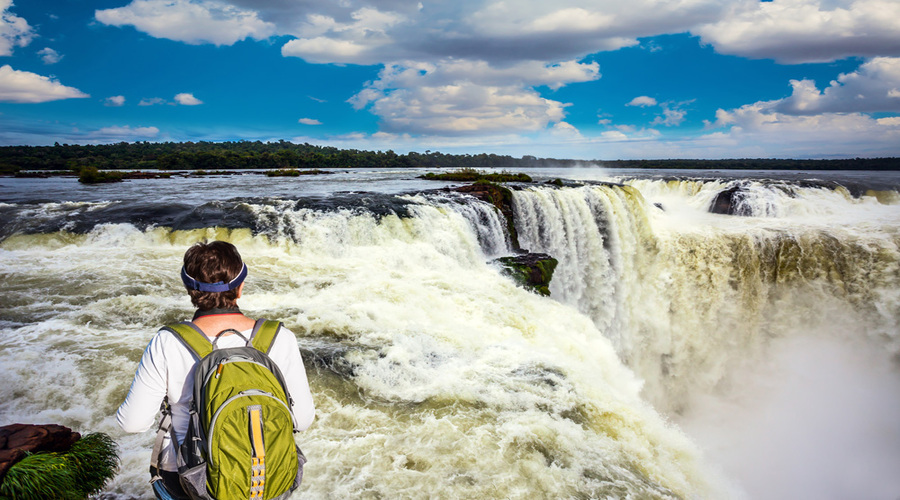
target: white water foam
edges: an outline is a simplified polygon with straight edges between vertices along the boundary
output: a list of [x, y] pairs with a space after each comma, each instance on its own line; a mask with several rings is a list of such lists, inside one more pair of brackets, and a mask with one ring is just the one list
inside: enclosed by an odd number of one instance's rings
[[[755, 211], [763, 217], [738, 217], [709, 214], [707, 210], [716, 193], [728, 186], [723, 182], [635, 181], [641, 196], [615, 186], [516, 191], [517, 225], [527, 245], [559, 257], [564, 283], [551, 288], [556, 298], [588, 314], [616, 348], [620, 357], [646, 382], [642, 393], [659, 408], [671, 413], [747, 491], [750, 498], [897, 498], [896, 476], [887, 472], [900, 460], [900, 447], [896, 446], [900, 413], [896, 353], [900, 351], [900, 229], [900, 207], [869, 196], [857, 199], [840, 190], [797, 188], [794, 195], [768, 199]], [[587, 295], [579, 292], [586, 286], [601, 290]], [[592, 247], [584, 252], [571, 241]], [[596, 203], [598, 195], [609, 202]]]
[[279, 209], [270, 204], [248, 206], [274, 230], [269, 236], [213, 228], [173, 232], [158, 227], [140, 231], [127, 224], [99, 226], [85, 236], [62, 233], [12, 236], [0, 244], [0, 275], [8, 286], [0, 307], [7, 319], [0, 333], [0, 359], [6, 383], [0, 388], [0, 416], [3, 422], [45, 420], [113, 435], [123, 449], [122, 470], [105, 492], [114, 498], [149, 498], [146, 473], [152, 434], [124, 435], [115, 428], [113, 415], [126, 390], [143, 347], [158, 326], [190, 315], [191, 310], [176, 276], [186, 246], [203, 238], [231, 240], [239, 247], [251, 270], [241, 307], [253, 314], [283, 319], [299, 336], [307, 357], [318, 410], [317, 422], [298, 439], [309, 458], [303, 493], [311, 497], [504, 498], [632, 497], [636, 498], [721, 497], [725, 487], [705, 468], [694, 445], [639, 398], [640, 385], [589, 319], [571, 308], [519, 288], [488, 263], [479, 236], [463, 213], [437, 203], [412, 207], [413, 217], [382, 216], [344, 210], [329, 212]]

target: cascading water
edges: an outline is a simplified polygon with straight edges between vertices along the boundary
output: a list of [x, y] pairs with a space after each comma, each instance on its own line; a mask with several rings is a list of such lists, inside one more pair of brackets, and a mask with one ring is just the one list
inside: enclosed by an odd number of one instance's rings
[[[149, 205], [141, 194], [153, 181], [136, 181], [119, 197], [71, 184], [57, 189], [74, 197], [47, 202], [38, 195], [0, 198], [0, 278], [4, 284], [0, 312], [0, 422], [60, 423], [82, 431], [104, 431], [114, 436], [122, 448], [122, 470], [102, 495], [106, 498], [151, 498], [146, 481], [152, 435], [122, 435], [113, 418], [146, 343], [160, 325], [189, 317], [192, 311], [176, 275], [185, 248], [203, 238], [235, 242], [251, 269], [241, 307], [252, 315], [280, 319], [299, 336], [318, 409], [317, 421], [297, 439], [309, 458], [301, 497], [324, 498], [731, 498], [742, 494], [704, 461], [696, 445], [658, 411], [695, 433], [702, 416], [726, 415], [728, 409], [697, 397], [721, 391], [755, 395], [755, 386], [739, 386], [741, 372], [753, 362], [778, 364], [784, 340], [805, 347], [809, 331], [830, 339], [856, 338], [887, 353], [897, 353], [900, 315], [899, 218], [893, 191], [855, 198], [846, 190], [744, 182], [740, 186], [753, 217], [714, 215], [706, 212], [718, 193], [735, 185], [724, 181], [662, 181], [618, 179], [622, 183], [514, 191], [515, 222], [522, 247], [559, 258], [549, 299], [527, 292], [502, 275], [493, 258], [513, 252], [505, 221], [493, 206], [450, 192], [411, 194], [316, 192], [306, 198], [285, 195], [304, 186], [300, 181], [261, 180], [249, 195], [230, 187], [234, 180], [197, 179], [169, 185], [172, 192]], [[184, 192], [222, 193], [219, 199], [196, 206], [183, 205]], [[337, 185], [366, 185], [364, 174], [348, 173]], [[884, 418], [900, 415], [890, 396], [882, 396]], [[894, 499], [856, 488], [861, 497]], [[898, 454], [885, 451], [883, 464], [892, 465]], [[888, 448], [896, 434], [880, 435]], [[818, 359], [833, 359], [826, 345]]]
[[[844, 498], [840, 488], [851, 482], [850, 497], [891, 498], [883, 493], [900, 486], [895, 480], [884, 489], [886, 464], [900, 465], [900, 453], [883, 451], [886, 442], [900, 445], [900, 429], [889, 423], [900, 416], [900, 384], [895, 363], [900, 349], [900, 219], [894, 198], [884, 193], [856, 198], [841, 187], [771, 185], [763, 182], [629, 180], [623, 185], [595, 185], [557, 189], [537, 188], [513, 192], [517, 228], [522, 247], [553, 255], [560, 260], [551, 290], [553, 297], [584, 312], [612, 342], [620, 358], [645, 382], [641, 393], [659, 409], [671, 414], [695, 435], [714, 434], [707, 446], [735, 446], [735, 437], [754, 429], [752, 438], [741, 443], [781, 441], [785, 450], [771, 444], [749, 462], [732, 449], [716, 455], [752, 482], [747, 489], [760, 498]], [[778, 383], [763, 376], [767, 369], [793, 387], [797, 402], [830, 386], [835, 398], [811, 398], [816, 408], [800, 413], [821, 423], [805, 421], [786, 427], [759, 424], [773, 418], [782, 425], [800, 410], [790, 404], [770, 402], [777, 390], [748, 389]], [[880, 395], [868, 400], [849, 396], [835, 384], [834, 373], [846, 374], [848, 380], [878, 381], [867, 389]], [[748, 217], [709, 214], [717, 194], [738, 187], [742, 195], [733, 200]], [[796, 460], [783, 471], [756, 472], [760, 460], [783, 465], [777, 458], [796, 444]], [[872, 462], [870, 472], [839, 480], [860, 453]], [[867, 402], [855, 413], [855, 431], [847, 431], [847, 402]], [[795, 369], [821, 357], [828, 366], [816, 365], [801, 375]], [[868, 434], [887, 425], [893, 430], [875, 439]], [[734, 416], [734, 426], [715, 421], [722, 414]], [[821, 456], [846, 455], [824, 465]], [[847, 449], [828, 447], [819, 443], [846, 443]], [[867, 358], [876, 369], [859, 371]], [[812, 427], [820, 432], [816, 437], [804, 437]], [[834, 431], [849, 437], [839, 440], [829, 437]]]
[[5, 383], [0, 388], [2, 421], [52, 422], [113, 435], [123, 449], [122, 470], [103, 494], [111, 498], [150, 498], [146, 472], [152, 435], [122, 435], [112, 418], [123, 397], [142, 350], [157, 326], [191, 316], [191, 308], [176, 279], [180, 257], [187, 246], [202, 238], [229, 240], [238, 246], [251, 269], [241, 307], [257, 316], [278, 318], [299, 335], [319, 413], [315, 424], [297, 438], [310, 460], [304, 480], [304, 494], [312, 498], [557, 498], [592, 497], [686, 498], [716, 496], [726, 488], [703, 465], [695, 446], [639, 398], [639, 385], [589, 319], [569, 307], [518, 288], [487, 261], [509, 248], [500, 214], [487, 204], [441, 195], [400, 197], [403, 214], [344, 208], [321, 210], [282, 200], [231, 203], [255, 229], [213, 227], [185, 230], [121, 223], [99, 223], [84, 233], [65, 231], [67, 215], [33, 206], [28, 209], [45, 215], [40, 227], [60, 227], [55, 232], [15, 233], [0, 243], [0, 274], [6, 287], [0, 310], [0, 363]]
[[[692, 388], [715, 386], [739, 360], [754, 356], [771, 339], [798, 332], [798, 325], [813, 329], [840, 324], [853, 333], [882, 339], [891, 350], [898, 351], [900, 236], [893, 206], [881, 205], [875, 198], [855, 199], [845, 191], [811, 188], [776, 189], [757, 183], [756, 190], [766, 193], [743, 196], [740, 203], [759, 200], [746, 210], [769, 217], [739, 217], [715, 215], [705, 212], [715, 194], [726, 188], [722, 183], [635, 181], [627, 185], [605, 185], [553, 190], [544, 188], [513, 192], [521, 246], [553, 255], [561, 260], [551, 289], [553, 296], [590, 316], [603, 334], [612, 340], [621, 358], [646, 382], [644, 393], [658, 408], [679, 410]], [[865, 220], [853, 219], [867, 211]]]

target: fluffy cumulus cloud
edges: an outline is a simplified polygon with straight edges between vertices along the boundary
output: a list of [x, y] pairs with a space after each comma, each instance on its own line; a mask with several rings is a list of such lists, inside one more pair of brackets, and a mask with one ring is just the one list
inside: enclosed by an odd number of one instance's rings
[[733, 3], [729, 14], [714, 22], [698, 26], [691, 31], [701, 36], [704, 42], [711, 44], [721, 53], [756, 58], [771, 58], [784, 63], [823, 62], [836, 60], [852, 56], [900, 56], [900, 2], [893, 0], [775, 0], [767, 3], [754, 0], [741, 0]]
[[[481, 45], [483, 51], [499, 48], [496, 58], [519, 57], [529, 53], [540, 59], [577, 57], [584, 54], [636, 45], [638, 38], [662, 33], [681, 32], [697, 24], [716, 20], [727, 7], [724, 3], [711, 0], [636, 0], [628, 2], [601, 0], [589, 3], [573, 0], [546, 2], [539, 0], [525, 0], [514, 2], [495, 1], [483, 3], [467, 15], [459, 31]], [[473, 44], [470, 49], [478, 50]]]
[[190, 106], [195, 106], [204, 103], [198, 99], [190, 93], [178, 93], [174, 98], [177, 103], [181, 105]]
[[[878, 77], [884, 77], [886, 71], [897, 63], [891, 59], [882, 60], [876, 59], [863, 65], [858, 72], [843, 75], [823, 92], [819, 92], [811, 81], [793, 81], [794, 93], [787, 98], [770, 101], [761, 101], [730, 110], [718, 109], [714, 123], [708, 123], [709, 129], [725, 129], [705, 136], [708, 140], [743, 148], [748, 155], [765, 156], [805, 156], [812, 150], [818, 155], [846, 155], [849, 150], [859, 155], [874, 156], [895, 155], [900, 141], [900, 117], [876, 117], [863, 111], [882, 111], [889, 106], [900, 109], [897, 103], [891, 102], [890, 91]], [[882, 104], [873, 106], [867, 101], [876, 99]], [[751, 152], [745, 150], [752, 145], [758, 149]], [[868, 100], [867, 95], [875, 97]]]
[[317, 2], [310, 0], [133, 0], [127, 6], [96, 11], [96, 20], [109, 25], [120, 26], [129, 25], [154, 36], [192, 43], [230, 44], [247, 37], [260, 39], [275, 35], [294, 36], [282, 48], [283, 54], [319, 63], [383, 64], [408, 59], [456, 58], [507, 63], [529, 60], [554, 61], [576, 59], [591, 53], [635, 45], [638, 38], [663, 33], [683, 32], [694, 26], [714, 23], [730, 11], [730, 3], [717, 0], [635, 0], [625, 3], [615, 0], [596, 0], [588, 5], [578, 0], [541, 1], [461, 0], [457, 2], [420, 2], [416, 0], [346, 0], [339, 2]]
[[318, 120], [309, 118], [299, 118], [298, 123], [306, 125], [320, 125], [323, 123]]
[[677, 126], [683, 123], [687, 112], [677, 107], [672, 107], [667, 104], [662, 104], [662, 115], [655, 118], [651, 123], [652, 125]]
[[52, 48], [47, 47], [37, 52], [41, 58], [44, 63], [49, 65], [58, 63], [64, 57]]
[[25, 19], [17, 16], [9, 11], [12, 4], [12, 0], [0, 0], [0, 56], [11, 56], [14, 48], [27, 46], [34, 37], [34, 32]]
[[105, 99], [104, 102], [105, 106], [118, 107], [123, 106], [126, 100], [124, 96], [119, 95], [117, 96], [112, 96]]
[[592, 80], [600, 77], [597, 64], [562, 63], [557, 65], [546, 65], [530, 62], [499, 69], [479, 61], [446, 61], [438, 63], [411, 63], [387, 65], [378, 78], [349, 101], [358, 109], [368, 107], [380, 118], [384, 131], [434, 135], [499, 134], [538, 131], [563, 120], [566, 104], [543, 97], [531, 87], [538, 85], [547, 85], [556, 88], [566, 83]]
[[30, 72], [14, 70], [11, 66], [5, 65], [0, 68], [0, 102], [31, 103], [38, 103], [73, 98], [84, 98], [89, 96], [75, 88], [66, 86], [51, 78]]
[[[565, 119], [567, 104], [553, 98], [553, 92], [561, 87], [600, 79], [600, 66], [584, 62], [589, 54], [637, 45], [640, 38], [670, 33], [692, 33], [718, 52], [752, 58], [771, 58], [786, 64], [831, 61], [853, 56], [865, 58], [857, 71], [837, 76], [832, 83], [792, 80], [793, 94], [777, 101], [762, 101], [733, 110], [720, 110], [714, 122], [718, 130], [700, 135], [695, 143], [727, 145], [737, 138], [779, 140], [786, 136], [804, 142], [804, 126], [826, 138], [839, 132], [861, 139], [869, 132], [876, 142], [892, 137], [895, 118], [875, 118], [864, 113], [900, 111], [900, 2], [893, 0], [662, 0], [597, 0], [589, 3], [579, 0], [460, 0], [456, 2], [420, 2], [416, 0], [343, 0], [335, 3], [304, 0], [133, 0], [123, 7], [96, 11], [97, 20], [111, 26], [132, 26], [153, 36], [191, 43], [231, 44], [246, 38], [292, 37], [281, 46], [282, 55], [320, 64], [354, 64], [383, 66], [378, 78], [366, 84], [349, 102], [357, 109], [367, 109], [379, 117], [381, 132], [397, 140], [422, 134], [454, 141], [461, 137], [477, 142], [485, 137], [532, 137], [536, 134], [573, 143], [636, 144], [661, 140], [653, 126], [674, 127], [686, 122], [686, 103], [662, 102], [648, 96], [635, 97], [628, 105], [655, 109], [656, 115], [643, 129], [615, 129], [607, 118], [601, 117], [611, 128], [596, 138], [585, 137]], [[11, 39], [8, 21], [1, 32], [9, 48]], [[142, 105], [167, 102], [143, 99]], [[30, 31], [20, 29], [19, 42]], [[315, 120], [304, 118], [299, 123], [313, 124]]]
[[811, 151], [820, 156], [837, 155], [846, 155], [849, 150], [867, 156], [896, 155], [896, 145], [900, 143], [900, 117], [877, 118], [861, 113], [827, 113], [810, 116], [801, 116], [778, 113], [772, 109], [771, 103], [759, 102], [728, 111], [718, 110], [713, 127], [727, 127], [727, 131], [710, 134], [707, 139], [730, 144], [740, 148], [757, 147], [756, 156], [783, 156], [808, 156]]
[[147, 127], [115, 126], [111, 126], [102, 128], [88, 134], [88, 137], [106, 141], [123, 141], [152, 138], [158, 136], [160, 132], [158, 128], [153, 126]]
[[[637, 96], [625, 105], [630, 106], [646, 108], [660, 106], [662, 114], [655, 117], [650, 125], [662, 125], [670, 127], [681, 125], [684, 121], [687, 113], [683, 108], [684, 105], [689, 104], [689, 102], [681, 103], [664, 102], [660, 103], [654, 98], [647, 96]], [[610, 124], [607, 120], [605, 124]]]
[[625, 105], [628, 106], [649, 107], [658, 105], [656, 99], [648, 96], [638, 96]]
[[340, 22], [331, 17], [312, 13], [300, 27], [301, 37], [287, 42], [282, 48], [282, 55], [300, 57], [310, 62], [323, 63], [341, 63], [374, 64], [382, 62], [393, 53], [397, 52], [396, 48], [391, 48], [395, 41], [387, 32], [393, 27], [404, 23], [409, 20], [403, 15], [390, 12], [383, 12], [370, 8], [362, 8], [351, 13], [349, 21]]
[[165, 38], [192, 44], [211, 43], [217, 45], [229, 45], [246, 38], [265, 39], [276, 33], [273, 24], [260, 19], [255, 11], [243, 9], [223, 2], [200, 0], [133, 0], [128, 6], [95, 11], [95, 17], [99, 22], [113, 26], [132, 26], [157, 38]]
[[822, 91], [817, 88], [815, 82], [808, 80], [791, 80], [793, 91], [790, 97], [772, 103], [771, 108], [779, 112], [797, 115], [811, 115], [824, 113], [881, 112], [900, 112], [900, 58], [878, 57], [866, 62], [855, 72], [840, 75]]
[[[728, 7], [717, 0], [635, 0], [625, 3], [614, 0], [598, 0], [587, 5], [578, 0], [563, 0], [549, 3], [539, 0], [521, 0], [516, 2], [463, 0], [450, 3], [423, 3], [402, 0], [373, 3], [348, 0], [343, 2], [324, 2], [292, 10], [293, 20], [282, 18], [276, 22], [283, 33], [297, 37], [283, 45], [282, 54], [320, 63], [383, 64], [407, 59], [428, 60], [453, 58], [485, 61], [500, 65], [530, 60], [553, 62], [580, 58], [591, 53], [635, 45], [638, 38], [669, 32], [683, 32], [696, 25], [716, 21]], [[266, 18], [273, 7], [261, 9], [261, 15]]]

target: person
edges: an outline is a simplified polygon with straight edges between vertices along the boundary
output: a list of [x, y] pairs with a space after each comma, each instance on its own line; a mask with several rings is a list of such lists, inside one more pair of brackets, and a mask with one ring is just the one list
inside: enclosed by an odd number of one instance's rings
[[[198, 243], [190, 247], [184, 255], [182, 277], [193, 305], [197, 308], [192, 321], [211, 341], [220, 332], [225, 332], [216, 343], [216, 349], [244, 346], [246, 342], [240, 335], [225, 331], [233, 328], [248, 339], [256, 321], [244, 315], [237, 306], [237, 301], [242, 295], [247, 268], [234, 245], [219, 240], [207, 243]], [[151, 340], [143, 353], [128, 394], [116, 413], [117, 423], [126, 432], [143, 432], [151, 429], [165, 397], [169, 402], [174, 432], [179, 443], [183, 440], [188, 428], [189, 410], [193, 392], [193, 369], [197, 360], [184, 344], [169, 329], [160, 329]], [[304, 430], [310, 426], [316, 414], [305, 369], [295, 335], [283, 326], [272, 344], [269, 355], [281, 371], [293, 400], [292, 409], [298, 430]], [[153, 481], [154, 494], [160, 499], [184, 499], [189, 498], [179, 483], [176, 458], [176, 445], [166, 434], [159, 466], [162, 481]]]

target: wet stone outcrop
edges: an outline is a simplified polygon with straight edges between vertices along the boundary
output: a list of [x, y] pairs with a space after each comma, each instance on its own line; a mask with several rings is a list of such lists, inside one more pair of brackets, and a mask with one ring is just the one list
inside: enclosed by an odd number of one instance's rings
[[507, 223], [507, 229], [510, 239], [512, 249], [517, 252], [521, 250], [518, 241], [517, 233], [514, 224], [514, 219], [512, 203], [512, 193], [508, 188], [491, 182], [478, 182], [471, 184], [452, 189], [455, 191], [466, 193], [492, 205], [496, 207], [504, 217]]
[[50, 499], [85, 500], [100, 492], [108, 481], [116, 474], [119, 464], [117, 444], [105, 433], [90, 433], [83, 436], [62, 425], [50, 424], [46, 425], [12, 424], [0, 428], [0, 499]]
[[44, 425], [20, 424], [14, 424], [0, 427], [0, 481], [14, 464], [24, 458], [28, 453], [47, 452], [66, 452], [81, 438], [80, 434], [66, 427], [54, 424]]
[[503, 273], [512, 278], [526, 288], [539, 294], [546, 296], [550, 295], [549, 285], [558, 261], [549, 255], [540, 253], [527, 253], [518, 255], [498, 258], [494, 261], [503, 266]]
[[740, 186], [734, 186], [718, 193], [713, 200], [709, 209], [709, 212], [716, 214], [746, 216], [752, 215], [748, 207], [741, 203], [745, 195]]

